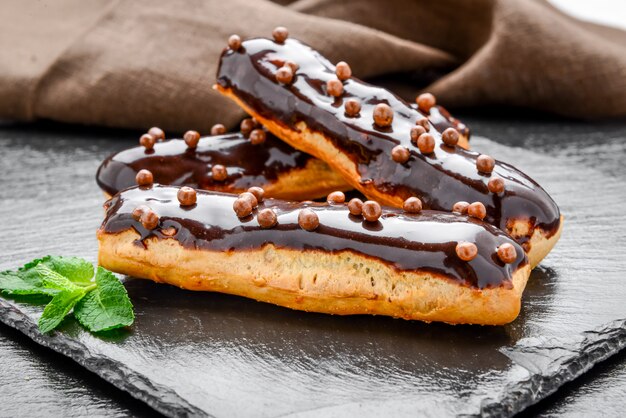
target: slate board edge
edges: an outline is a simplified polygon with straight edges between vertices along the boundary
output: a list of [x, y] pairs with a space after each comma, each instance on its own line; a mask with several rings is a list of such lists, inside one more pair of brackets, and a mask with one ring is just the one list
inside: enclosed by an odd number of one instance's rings
[[[533, 351], [540, 352], [547, 352], [554, 348], [570, 350], [570, 355], [562, 359], [556, 368], [534, 372], [528, 370], [531, 378], [506, 385], [501, 394], [495, 398], [486, 398], [481, 402], [479, 416], [511, 416], [540, 401], [557, 391], [562, 385], [579, 377], [591, 369], [594, 365], [603, 361], [616, 354], [626, 347], [626, 318], [610, 322], [594, 330], [584, 332], [573, 341], [566, 342], [555, 339], [542, 346], [534, 347]], [[500, 350], [515, 363], [520, 366], [519, 358], [525, 356], [524, 340], [520, 340], [515, 347]]]
[[148, 378], [107, 357], [94, 356], [85, 345], [73, 339], [66, 337], [62, 332], [54, 332], [49, 335], [41, 334], [36, 323], [14, 305], [0, 297], [0, 322], [21, 332], [39, 344], [72, 359], [79, 364], [121, 390], [128, 393], [133, 397], [145, 403], [157, 411], [167, 416], [174, 417], [210, 417], [207, 413], [190, 404], [175, 392], [160, 385], [157, 385]]
[[[497, 398], [484, 398], [480, 403], [479, 416], [511, 416], [540, 401], [554, 392], [565, 383], [573, 380], [588, 371], [596, 364], [610, 357], [626, 347], [626, 319], [613, 321], [595, 330], [584, 332], [576, 342], [561, 342], [552, 339], [550, 346], [538, 347], [536, 351], [549, 350], [551, 346], [568, 347], [572, 354], [562, 360], [554, 370], [529, 371], [530, 378], [508, 384]], [[5, 324], [23, 333], [36, 342], [70, 358], [90, 371], [166, 416], [210, 416], [208, 413], [190, 404], [173, 391], [155, 384], [148, 378], [127, 368], [121, 364], [105, 357], [101, 358], [91, 355], [87, 347], [59, 332], [48, 335], [41, 334], [32, 319], [7, 300], [0, 298], [0, 321]], [[519, 355], [523, 355], [525, 341], [521, 340], [514, 348], [502, 350], [516, 364], [522, 367], [514, 358]]]

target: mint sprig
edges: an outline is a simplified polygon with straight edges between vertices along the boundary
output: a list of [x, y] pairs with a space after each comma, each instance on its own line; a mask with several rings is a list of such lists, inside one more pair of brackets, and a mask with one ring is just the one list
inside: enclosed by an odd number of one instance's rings
[[74, 316], [84, 327], [93, 332], [105, 331], [123, 326], [129, 326], [133, 323], [134, 317], [133, 307], [125, 288], [119, 280], [109, 271], [99, 266], [95, 278], [97, 287], [83, 298], [79, 300], [74, 310]]
[[38, 323], [39, 328], [42, 333], [46, 333], [51, 331], [58, 326], [81, 298], [85, 297], [85, 291], [79, 287], [74, 289], [61, 291], [55, 295], [51, 301], [46, 306]]
[[101, 267], [98, 268], [95, 278], [92, 264], [85, 260], [75, 257], [49, 256], [34, 260], [16, 271], [8, 271], [0, 272], [0, 292], [9, 295], [43, 295], [51, 299], [44, 309], [38, 325], [43, 334], [55, 329], [71, 311], [80, 324], [92, 332], [99, 332], [131, 325], [134, 320], [133, 306], [123, 285], [111, 272]]

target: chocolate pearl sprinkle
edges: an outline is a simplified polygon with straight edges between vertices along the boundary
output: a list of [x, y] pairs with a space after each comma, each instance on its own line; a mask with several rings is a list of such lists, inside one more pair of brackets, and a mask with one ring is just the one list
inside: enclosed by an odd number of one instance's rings
[[490, 174], [493, 170], [495, 166], [495, 160], [491, 157], [487, 155], [483, 154], [476, 159], [476, 166], [479, 172], [487, 174]]
[[348, 209], [351, 215], [358, 216], [362, 215], [362, 210], [363, 204], [364, 204], [362, 200], [358, 198], [354, 198], [349, 201], [348, 205]]
[[497, 248], [497, 254], [500, 260], [506, 264], [513, 263], [517, 258], [517, 253], [515, 248], [512, 244], [508, 243], [504, 243]]
[[477, 256], [478, 252], [477, 246], [475, 244], [467, 242], [459, 242], [456, 246], [455, 250], [457, 255], [461, 260], [466, 261], [471, 261]]
[[215, 164], [211, 169], [212, 175], [214, 180], [217, 181], [223, 181], [227, 179], [228, 175], [227, 169], [222, 165], [218, 164]]
[[169, 227], [161, 229], [161, 233], [165, 236], [174, 236], [177, 232], [176, 228], [172, 226]]
[[429, 132], [430, 128], [430, 124], [429, 120], [425, 117], [423, 117], [416, 120], [416, 124], [417, 126], [421, 126], [427, 131], [425, 132]]
[[417, 141], [417, 145], [419, 149], [422, 154], [430, 154], [434, 152], [435, 146], [435, 141], [432, 135], [428, 133], [423, 133], [425, 134], [420, 135]]
[[240, 50], [242, 42], [240, 37], [238, 35], [234, 34], [230, 36], [228, 40], [228, 47], [234, 51]]
[[382, 214], [382, 209], [379, 203], [375, 201], [367, 200], [369, 201], [364, 202], [362, 208], [362, 214], [365, 219], [370, 222], [375, 222], [379, 219]]
[[343, 192], [339, 191], [334, 191], [327, 196], [327, 201], [328, 203], [337, 204], [341, 204], [345, 202], [345, 195]]
[[287, 38], [288, 38], [289, 34], [288, 29], [282, 26], [278, 26], [273, 30], [272, 35], [274, 39], [277, 43], [284, 43]]
[[139, 141], [140, 145], [144, 147], [147, 150], [152, 150], [156, 142], [156, 138], [155, 137], [151, 135], [146, 133], [141, 136]]
[[336, 70], [335, 72], [339, 80], [344, 81], [348, 79], [352, 76], [352, 72], [350, 67], [346, 62], [342, 61], [336, 65]]
[[240, 199], [244, 199], [250, 202], [251, 206], [254, 208], [258, 206], [258, 201], [256, 197], [253, 193], [249, 192], [243, 192], [237, 197]]
[[500, 177], [496, 176], [492, 176], [489, 181], [487, 185], [488, 189], [491, 193], [498, 194], [502, 193], [505, 189], [505, 184], [504, 180]]
[[244, 118], [240, 124], [240, 132], [246, 137], [248, 137], [252, 131], [252, 130], [256, 128], [256, 124], [254, 120], [251, 118], [246, 118], [245, 120]]
[[264, 189], [261, 189], [263, 188], [256, 186], [252, 186], [254, 187], [251, 187], [246, 191], [254, 195], [257, 200], [258, 203], [262, 202], [264, 198]]
[[459, 201], [453, 205], [452, 212], [464, 215], [467, 214], [468, 206], [469, 208], [469, 203], [465, 201]]
[[392, 108], [388, 105], [384, 103], [380, 103], [375, 106], [373, 113], [373, 118], [376, 125], [380, 127], [387, 127], [391, 125], [393, 121], [394, 115]]
[[266, 134], [264, 130], [262, 129], [254, 129], [250, 134], [250, 141], [252, 145], [259, 145], [264, 143], [266, 139]]
[[343, 93], [343, 85], [341, 81], [337, 79], [329, 79], [326, 84], [327, 92], [330, 96], [337, 97], [341, 96]]
[[299, 66], [296, 62], [289, 60], [285, 62], [284, 65], [290, 67], [294, 75], [296, 73], [299, 68]]
[[486, 214], [486, 209], [483, 203], [479, 202], [475, 202], [471, 204], [470, 204], [467, 209], [467, 213], [469, 216], [483, 220], [485, 218]]
[[451, 146], [456, 146], [459, 140], [459, 134], [457, 130], [453, 128], [446, 128], [442, 134], [442, 140], [446, 145]]
[[298, 215], [298, 222], [301, 228], [308, 231], [312, 231], [316, 229], [319, 225], [319, 218], [317, 214], [312, 210], [307, 208], [300, 211]]
[[252, 204], [249, 199], [238, 197], [233, 203], [233, 209], [236, 214], [239, 218], [244, 218], [248, 216], [252, 213], [253, 209]]
[[184, 186], [179, 189], [177, 193], [177, 197], [179, 202], [181, 206], [191, 206], [196, 204], [197, 199], [197, 195], [196, 190], [190, 187]]
[[290, 67], [286, 65], [277, 70], [275, 76], [276, 74], [276, 80], [281, 83], [284, 84], [290, 84], [293, 78], [294, 73], [291, 67]]
[[153, 136], [157, 141], [161, 141], [165, 140], [165, 134], [163, 130], [157, 127], [153, 127], [148, 130], [148, 134]]
[[140, 205], [133, 210], [131, 215], [135, 221], [140, 221], [141, 217], [142, 214], [146, 211], [150, 210], [150, 208], [148, 206], [144, 205]]
[[210, 131], [211, 135], [215, 136], [216, 135], [221, 135], [225, 133], [226, 131], [225, 126], [222, 124], [216, 124], [212, 126]]
[[260, 226], [265, 229], [271, 228], [277, 224], [277, 217], [276, 213], [271, 209], [267, 208], [260, 211], [257, 215], [257, 221]]
[[149, 209], [147, 210], [146, 210], [141, 214], [140, 221], [142, 225], [145, 229], [151, 230], [155, 229], [158, 225], [159, 221], [159, 217], [155, 212], [150, 209]]
[[183, 138], [187, 146], [191, 149], [195, 149], [197, 146], [200, 138], [200, 134], [196, 131], [190, 130], [184, 134]]
[[154, 181], [153, 175], [149, 170], [143, 169], [137, 173], [135, 178], [137, 185], [142, 186], [147, 186], [151, 185]]
[[405, 147], [401, 145], [398, 145], [393, 148], [391, 152], [391, 156], [394, 161], [398, 163], [405, 163], [409, 160], [410, 156], [410, 154], [409, 150]]
[[361, 109], [361, 104], [359, 100], [355, 99], [349, 99], [344, 102], [345, 112], [347, 116], [353, 117], [359, 114]]
[[417, 125], [417, 126], [411, 128], [410, 134], [411, 140], [412, 143], [416, 145], [419, 137], [420, 136], [425, 133], [426, 133], [426, 129], [422, 126], [421, 125]]
[[435, 96], [430, 93], [424, 93], [417, 96], [416, 101], [418, 105], [419, 109], [425, 112], [429, 112], [432, 107], [436, 105], [436, 100]]
[[403, 210], [408, 213], [414, 213], [412, 214], [419, 213], [422, 209], [422, 203], [420, 199], [416, 197], [410, 197], [404, 201], [403, 206]]

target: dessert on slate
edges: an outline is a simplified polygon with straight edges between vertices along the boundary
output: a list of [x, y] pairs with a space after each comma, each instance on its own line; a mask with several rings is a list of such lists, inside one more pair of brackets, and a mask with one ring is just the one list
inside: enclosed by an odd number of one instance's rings
[[347, 190], [351, 188], [341, 176], [321, 161], [293, 148], [256, 125], [251, 118], [242, 121], [240, 133], [226, 133], [222, 125], [214, 126], [209, 137], [202, 137], [195, 131], [186, 132], [183, 139], [175, 139], [164, 141], [165, 135], [161, 129], [153, 128], [141, 137], [140, 146], [125, 150], [110, 156], [99, 167], [96, 177], [98, 183], [108, 197], [139, 182], [153, 182], [234, 193], [241, 193], [253, 186], [264, 187], [267, 196], [292, 200], [303, 200], [323, 197], [335, 190]]
[[502, 324], [512, 321], [519, 313], [521, 296], [530, 271], [528, 260], [520, 245], [494, 226], [464, 215], [421, 210], [417, 198], [406, 202], [406, 210], [381, 208], [377, 202], [354, 199], [346, 203], [342, 192], [329, 194], [328, 203], [298, 203], [264, 199], [262, 189], [254, 188], [238, 196], [216, 192], [198, 191], [188, 187], [145, 185], [121, 191], [105, 204], [106, 215], [98, 234], [100, 244], [99, 263], [106, 268], [121, 273], [168, 283], [188, 289], [225, 292], [300, 310], [339, 314], [379, 314], [402, 318], [453, 323]]
[[282, 33], [275, 33], [274, 40], [259, 38], [229, 44], [222, 54], [215, 88], [232, 99], [276, 136], [293, 146], [323, 160], [343, 175], [350, 184], [370, 198], [391, 206], [402, 207], [406, 199], [413, 196], [418, 197], [428, 209], [465, 213], [484, 220], [507, 232], [523, 246], [533, 267], [545, 257], [559, 238], [562, 225], [559, 208], [546, 192], [534, 181], [511, 165], [497, 161], [487, 155], [465, 150], [458, 146], [462, 136], [453, 126], [439, 132], [427, 118], [435, 107], [435, 98], [429, 94], [418, 95], [415, 105], [410, 105], [389, 91], [370, 85], [352, 77], [350, 67], [344, 62], [334, 65], [311, 48], [287, 36], [285, 29]]
[[[204, 138], [190, 130], [182, 141], [156, 142], [165, 136], [155, 127], [140, 139], [143, 147], [128, 150], [109, 158], [99, 169], [98, 181], [105, 191], [117, 194], [105, 204], [106, 216], [98, 232], [100, 264], [114, 271], [190, 289], [230, 293], [300, 310], [339, 314], [381, 314], [400, 318], [453, 323], [502, 324], [512, 321], [519, 313], [522, 293], [531, 270], [548, 252], [559, 238], [562, 224], [558, 207], [540, 186], [512, 166], [466, 149], [470, 130], [438, 106], [432, 94], [419, 95], [415, 104], [408, 104], [386, 90], [352, 79], [350, 67], [344, 61], [334, 66], [312, 49], [287, 37], [286, 28], [276, 28], [273, 40], [254, 39], [244, 42], [233, 34], [219, 64], [217, 89], [233, 99], [255, 118], [243, 121], [241, 134], [225, 134], [222, 126], [212, 129], [212, 137]], [[302, 200], [314, 197], [334, 186], [345, 190], [350, 184], [371, 198], [398, 208], [382, 208], [377, 201], [354, 198], [347, 202], [342, 190], [329, 193], [326, 203], [292, 202], [265, 198], [270, 195]], [[131, 185], [134, 178], [138, 186], [118, 191]]]

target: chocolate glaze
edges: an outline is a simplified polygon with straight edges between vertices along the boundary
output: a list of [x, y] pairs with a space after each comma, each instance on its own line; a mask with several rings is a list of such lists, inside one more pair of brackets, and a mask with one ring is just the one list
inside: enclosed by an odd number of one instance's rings
[[[428, 271], [474, 288], [510, 287], [512, 273], [528, 262], [521, 247], [503, 232], [493, 226], [468, 217], [449, 213], [426, 211], [416, 215], [406, 214], [396, 209], [385, 209], [379, 221], [371, 223], [349, 214], [347, 205], [306, 202], [296, 203], [270, 199], [263, 201], [251, 216], [243, 219], [238, 219], [232, 207], [236, 196], [217, 192], [198, 191], [196, 205], [182, 208], [177, 200], [177, 187], [155, 185], [151, 187], [136, 187], [123, 191], [106, 203], [106, 216], [100, 229], [107, 233], [119, 233], [133, 228], [140, 236], [139, 246], [146, 238], [169, 239], [159, 229], [174, 227], [177, 232], [171, 237], [187, 248], [217, 251], [235, 251], [259, 249], [269, 242], [277, 247], [301, 250], [320, 250], [332, 253], [349, 250], [380, 260], [399, 270], [419, 270]], [[149, 231], [130, 215], [138, 205], [147, 205], [160, 216], [159, 228]], [[312, 232], [305, 231], [298, 224], [299, 209], [310, 207], [319, 216], [320, 226]], [[455, 248], [458, 241], [467, 241], [477, 244], [478, 256], [470, 262], [461, 261], [456, 255]], [[270, 229], [262, 229], [255, 218], [257, 212], [265, 208], [272, 208], [277, 212], [278, 224]], [[515, 246], [518, 255], [515, 262], [505, 265], [497, 257], [496, 250], [499, 245], [508, 242]]]
[[[303, 168], [311, 157], [307, 154], [297, 150], [268, 133], [265, 144], [253, 145], [240, 132], [201, 138], [196, 149], [189, 149], [182, 139], [175, 139], [156, 143], [152, 151], [140, 146], [125, 150], [110, 156], [100, 165], [96, 177], [98, 185], [106, 192], [113, 195], [121, 190], [135, 185], [135, 176], [139, 170], [146, 169], [152, 172], [155, 182], [163, 184], [182, 185], [198, 188], [229, 192], [245, 190], [252, 186], [263, 186], [294, 169]], [[224, 181], [216, 181], [212, 178], [211, 169], [214, 164], [224, 165], [228, 172], [228, 178]]]
[[[336, 99], [325, 93], [326, 81], [335, 77], [335, 66], [317, 52], [296, 40], [290, 38], [282, 44], [260, 38], [245, 41], [239, 51], [225, 50], [222, 55], [216, 81], [221, 87], [228, 89], [260, 115], [292, 129], [303, 120], [310, 129], [322, 133], [357, 164], [363, 192], [367, 193], [366, 186], [373, 187], [382, 193], [403, 198], [415, 195], [421, 198], [426, 208], [449, 211], [457, 201], [482, 202], [487, 208], [486, 221], [505, 230], [511, 220], [528, 220], [532, 226], [539, 226], [550, 236], [558, 230], [560, 219], [559, 209], [547, 193], [534, 181], [509, 164], [497, 162], [493, 174], [505, 179], [505, 193], [498, 195], [490, 193], [487, 186], [490, 176], [478, 172], [475, 165], [478, 153], [444, 145], [434, 125], [429, 131], [435, 137], [436, 145], [434, 154], [424, 155], [410, 141], [410, 130], [418, 119], [427, 116], [392, 93], [353, 78], [344, 82], [344, 94]], [[395, 111], [392, 127], [380, 128], [373, 124], [372, 112], [377, 103], [386, 103]], [[290, 86], [275, 82], [274, 73], [288, 59], [300, 65]], [[403, 164], [396, 163], [390, 157], [392, 148], [399, 144], [406, 146], [412, 152], [409, 161]], [[344, 113], [343, 100], [354, 97], [362, 102], [361, 116], [349, 117]], [[431, 122], [442, 128], [441, 120], [446, 118], [446, 111], [433, 107]], [[525, 242], [530, 237], [523, 237], [518, 241]]]
[[[425, 115], [438, 132], [442, 133], [446, 128], [455, 128], [460, 133], [470, 139], [470, 130], [466, 125], [454, 117], [442, 106], [437, 105], [430, 109], [429, 113]], [[412, 108], [421, 113], [418, 108], [417, 104], [411, 104]]]

